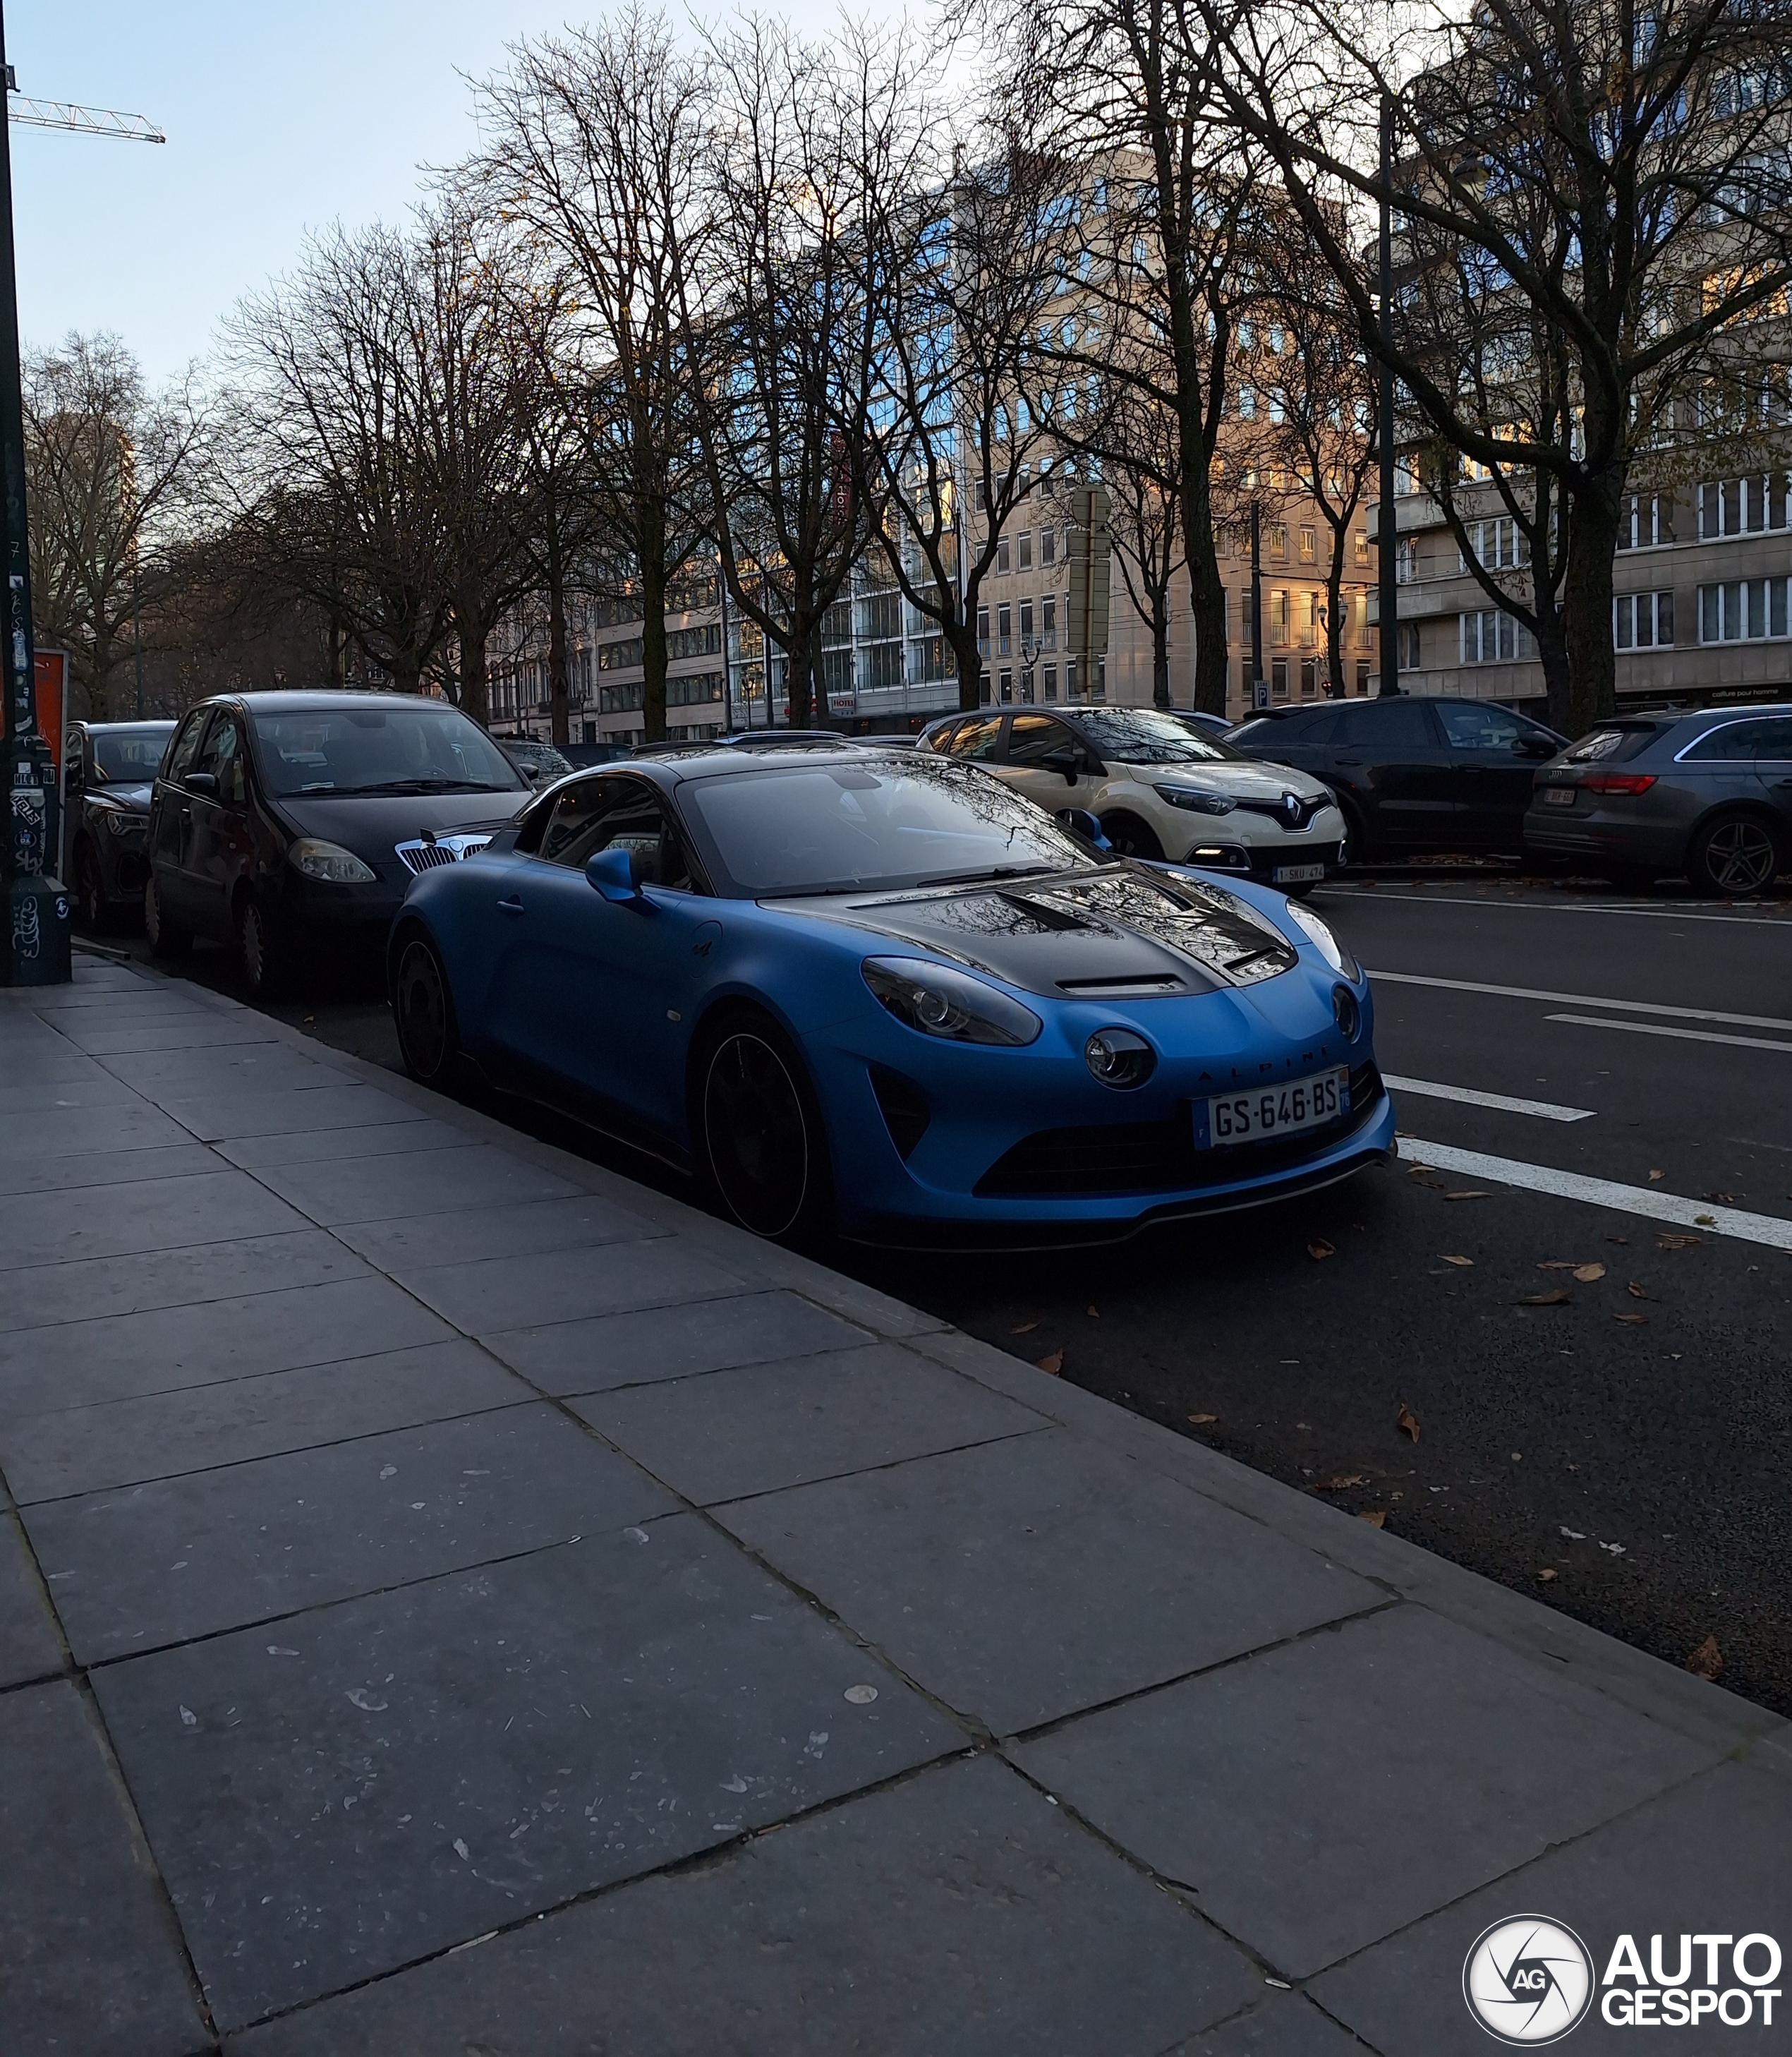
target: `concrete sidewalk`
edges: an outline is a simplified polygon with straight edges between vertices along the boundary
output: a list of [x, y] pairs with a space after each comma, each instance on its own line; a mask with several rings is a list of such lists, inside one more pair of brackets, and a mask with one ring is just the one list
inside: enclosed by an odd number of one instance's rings
[[[1618, 1933], [1792, 1934], [1792, 1753], [1778, 1720], [793, 1256], [188, 986], [83, 955], [73, 989], [0, 996], [0, 2051], [299, 2057], [860, 2052], [1434, 2057], [1493, 2047], [1463, 2005], [1464, 1952], [1494, 1920], [1540, 1912], [1577, 1929], [1601, 1971]], [[1774, 2027], [1684, 2031], [1676, 2050], [1781, 2048]], [[1619, 2045], [1594, 2010], [1576, 2047]]]

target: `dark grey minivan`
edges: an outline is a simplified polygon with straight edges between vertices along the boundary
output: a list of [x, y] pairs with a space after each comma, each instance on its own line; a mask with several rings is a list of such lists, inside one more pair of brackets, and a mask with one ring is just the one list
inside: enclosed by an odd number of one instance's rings
[[1792, 704], [1715, 707], [1687, 714], [1623, 715], [1600, 725], [1537, 772], [1524, 829], [1526, 850], [1541, 859], [1568, 862], [1623, 884], [1641, 886], [1665, 874], [1683, 873], [1699, 891], [1739, 899], [1760, 894], [1792, 862]]

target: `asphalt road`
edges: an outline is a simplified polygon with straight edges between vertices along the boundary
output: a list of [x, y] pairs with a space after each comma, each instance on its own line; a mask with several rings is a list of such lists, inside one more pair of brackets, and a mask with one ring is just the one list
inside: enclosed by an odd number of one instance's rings
[[[1786, 1338], [1792, 1331], [1792, 1253], [1727, 1231], [1762, 1215], [1792, 1224], [1792, 904], [1732, 908], [1674, 897], [1647, 902], [1470, 870], [1343, 885], [1312, 899], [1375, 974], [1379, 1057], [1392, 1079], [1408, 1162], [1299, 1203], [1153, 1233], [1121, 1248], [1046, 1257], [894, 1257], [845, 1248], [833, 1261], [1021, 1357], [1054, 1363], [1062, 1375], [1678, 1663], [1715, 1638], [1726, 1686], [1792, 1715], [1792, 1421]], [[347, 991], [275, 1010], [331, 1044], [396, 1066], [390, 1023], [376, 997]], [[663, 1171], [528, 1110], [502, 1103], [492, 1110], [625, 1171], [679, 1190]], [[226, 960], [200, 950], [186, 974], [232, 990]], [[1562, 1175], [1609, 1183], [1588, 1197], [1548, 1190]], [[1665, 1195], [1691, 1203], [1667, 1223], [1639, 1211]], [[1461, 1151], [1501, 1160], [1498, 1175], [1462, 1168]]]

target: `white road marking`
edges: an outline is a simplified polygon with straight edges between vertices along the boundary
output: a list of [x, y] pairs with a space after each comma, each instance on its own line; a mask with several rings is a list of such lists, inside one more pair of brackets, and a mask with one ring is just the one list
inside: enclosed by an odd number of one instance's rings
[[1449, 1084], [1383, 1073], [1383, 1083], [1391, 1089], [1415, 1096], [1454, 1101], [1501, 1112], [1517, 1113], [1559, 1122], [1574, 1122], [1593, 1117], [1596, 1111], [1568, 1107], [1528, 1099], [1507, 1096]]
[[1514, 987], [1426, 976], [1375, 970], [1369, 973], [1371, 980], [1557, 1004], [1596, 1007], [1616, 1012], [1639, 1013], [1739, 1026], [1778, 1029], [1792, 1032], [1792, 1019], [1709, 1011], [1595, 996]]
[[1677, 1227], [1792, 1252], [1792, 1221], [1702, 1202], [1646, 1187], [1641, 1188], [1543, 1166], [1463, 1150], [1404, 1136], [1397, 1143], [1401, 1158], [1444, 1171], [1667, 1223]]
[[1792, 1041], [1739, 1036], [1661, 1025], [1565, 1013], [1553, 1013], [1545, 1017], [1549, 1021], [1599, 1027], [1603, 1028], [1725, 1045], [1778, 1050], [1792, 1055]]
[[1355, 898], [1370, 902], [1386, 900], [1461, 909], [1465, 906], [1534, 911], [1557, 911], [1642, 916], [1651, 918], [1680, 920], [1711, 924], [1792, 927], [1785, 915], [1764, 911], [1759, 915], [1721, 914], [1691, 910], [1683, 906], [1548, 900], [1497, 900], [1478, 897], [1471, 900], [1436, 894], [1398, 894], [1372, 889], [1331, 886], [1325, 889], [1325, 898]]

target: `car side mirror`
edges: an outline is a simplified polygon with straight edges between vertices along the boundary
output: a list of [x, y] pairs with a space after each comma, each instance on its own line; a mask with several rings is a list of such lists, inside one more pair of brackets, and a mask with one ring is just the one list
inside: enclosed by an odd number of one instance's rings
[[1547, 738], [1521, 735], [1517, 741], [1514, 747], [1518, 754], [1525, 758], [1542, 760], [1556, 755], [1556, 746]]
[[1080, 839], [1100, 852], [1111, 851], [1112, 846], [1102, 830], [1098, 818], [1089, 810], [1070, 808], [1058, 811], [1054, 817], [1058, 822]]
[[1074, 786], [1077, 782], [1082, 767], [1078, 756], [1072, 751], [1064, 750], [1052, 752], [1040, 760], [1042, 768], [1057, 771], [1062, 775], [1067, 784]]
[[615, 903], [626, 903], [640, 900], [642, 874], [638, 851], [613, 845], [595, 854], [583, 868], [589, 884], [607, 901]]
[[188, 792], [199, 796], [216, 797], [219, 791], [218, 780], [215, 774], [205, 771], [188, 772], [183, 781], [184, 788]]

